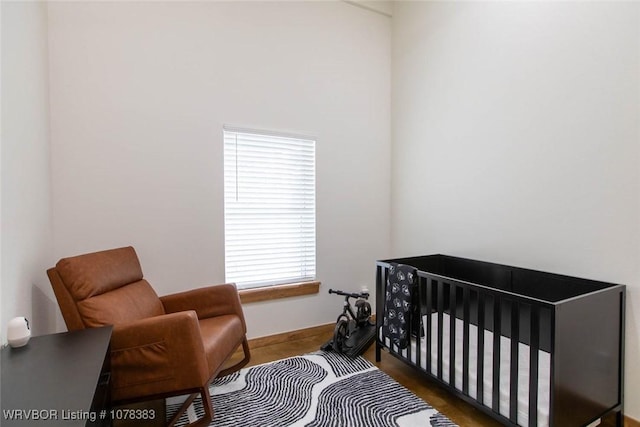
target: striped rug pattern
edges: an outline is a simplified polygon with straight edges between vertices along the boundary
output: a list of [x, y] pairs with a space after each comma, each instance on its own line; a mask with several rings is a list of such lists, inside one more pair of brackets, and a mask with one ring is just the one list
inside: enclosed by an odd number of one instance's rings
[[[365, 427], [383, 427], [387, 426], [408, 427], [455, 427], [456, 425], [362, 357], [350, 358], [337, 353], [321, 351], [302, 356], [294, 357], [248, 368], [214, 381], [210, 389], [214, 411], [214, 419], [211, 425], [217, 427], [254, 426]], [[181, 398], [167, 399], [167, 413], [170, 417], [179, 409]], [[198, 398], [191, 407], [191, 418], [203, 416], [202, 400]], [[179, 427], [190, 423], [186, 413], [175, 426]]]

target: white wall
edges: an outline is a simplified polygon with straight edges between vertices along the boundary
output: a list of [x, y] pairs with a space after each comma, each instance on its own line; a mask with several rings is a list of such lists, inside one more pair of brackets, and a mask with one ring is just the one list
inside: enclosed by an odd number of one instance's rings
[[364, 0], [341, 0], [356, 6], [365, 8], [372, 11], [376, 13], [380, 13], [387, 16], [391, 17], [393, 13], [393, 0], [370, 0], [372, 1]]
[[317, 136], [317, 274], [323, 285], [319, 295], [245, 305], [250, 338], [332, 322], [341, 308], [342, 300], [326, 293], [329, 287], [357, 290], [364, 285], [374, 288], [375, 260], [389, 255], [390, 119], [390, 18], [343, 2], [53, 2], [49, 4], [49, 28], [54, 243], [55, 258], [130, 244], [136, 246], [145, 274], [160, 295], [224, 281], [222, 124], [272, 130], [281, 130]]
[[51, 231], [48, 80], [47, 67], [47, 21], [46, 4], [38, 2], [2, 2], [1, 69], [2, 105], [1, 164], [1, 268], [0, 281], [2, 290], [1, 323], [2, 343], [6, 342], [6, 329], [8, 320], [16, 316], [25, 316], [31, 320], [32, 334], [37, 335], [50, 331], [55, 321], [55, 313], [52, 308], [53, 293], [45, 274], [45, 270], [51, 260], [52, 248]]
[[625, 413], [640, 420], [640, 281], [640, 3], [603, 2], [399, 2], [394, 10], [392, 51], [392, 133], [393, 155], [392, 180], [392, 247], [394, 256], [442, 253], [627, 284]]

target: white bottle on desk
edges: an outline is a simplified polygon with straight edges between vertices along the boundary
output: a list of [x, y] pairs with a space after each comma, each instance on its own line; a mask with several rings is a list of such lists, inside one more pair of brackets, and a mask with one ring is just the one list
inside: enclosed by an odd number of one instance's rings
[[24, 317], [15, 317], [9, 321], [7, 333], [7, 338], [8, 342], [11, 347], [16, 348], [21, 347], [27, 344], [31, 336], [31, 333], [28, 320]]

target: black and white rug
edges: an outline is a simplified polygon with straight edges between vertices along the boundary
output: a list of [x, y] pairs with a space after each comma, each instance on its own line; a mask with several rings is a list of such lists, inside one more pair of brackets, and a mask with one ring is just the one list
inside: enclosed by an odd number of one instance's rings
[[[455, 427], [456, 425], [433, 408], [362, 357], [349, 358], [340, 354], [320, 351], [302, 356], [294, 357], [248, 368], [214, 381], [210, 389], [214, 411], [214, 419], [211, 426], [229, 427], [234, 426], [278, 427], [291, 426], [328, 427], [437, 426]], [[202, 403], [199, 397], [175, 426], [185, 426], [189, 421], [188, 412], [193, 416], [201, 417], [203, 413]], [[181, 398], [167, 399], [167, 416], [175, 414], [181, 403]]]

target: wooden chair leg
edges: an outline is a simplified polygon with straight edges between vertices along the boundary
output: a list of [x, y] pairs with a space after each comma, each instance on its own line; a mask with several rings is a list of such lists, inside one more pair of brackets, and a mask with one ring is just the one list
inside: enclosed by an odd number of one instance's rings
[[241, 361], [234, 365], [219, 372], [218, 377], [222, 377], [234, 372], [242, 368], [247, 365], [250, 360], [250, 350], [246, 336], [245, 336], [243, 340], [242, 345], [244, 357]]
[[173, 427], [179, 419], [189, 407], [197, 396], [198, 394], [199, 393], [195, 393], [190, 395], [180, 407], [174, 416], [169, 421], [167, 425], [169, 427]]
[[173, 427], [180, 417], [184, 414], [199, 394], [201, 396], [204, 413], [203, 417], [191, 423], [187, 424], [187, 427], [205, 427], [210, 425], [213, 419], [214, 412], [208, 386], [204, 386], [199, 393], [194, 393], [189, 396], [181, 406], [176, 414], [172, 418], [167, 425], [169, 427]]
[[[204, 411], [204, 415], [198, 423], [197, 426], [208, 426], [212, 422], [214, 414], [210, 393], [208, 387], [205, 387], [201, 392], [202, 398], [202, 402]], [[202, 424], [199, 423], [202, 422]]]

